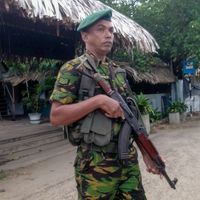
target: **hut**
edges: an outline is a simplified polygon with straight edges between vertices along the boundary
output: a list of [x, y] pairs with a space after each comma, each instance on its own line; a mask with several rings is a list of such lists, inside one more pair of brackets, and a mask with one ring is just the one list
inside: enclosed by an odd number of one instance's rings
[[176, 81], [176, 78], [172, 71], [170, 66], [165, 63], [161, 61], [157, 61], [156, 63], [150, 66], [147, 72], [142, 72], [138, 70], [135, 68], [129, 66], [128, 63], [122, 63], [121, 66], [126, 69], [128, 76], [129, 82], [131, 86], [133, 91], [137, 94], [143, 93], [150, 101], [154, 109], [155, 109], [160, 112], [166, 112], [171, 100], [172, 90]]
[[[76, 43], [78, 35], [76, 31], [77, 26], [83, 18], [94, 11], [103, 9], [108, 7], [99, 1], [89, 0], [85, 1], [85, 0], [31, 0], [0, 0], [0, 10], [1, 16], [0, 21], [1, 29], [1, 54], [10, 53], [8, 54], [29, 55], [62, 59], [68, 59], [74, 56], [74, 46]], [[112, 19], [115, 31], [115, 44], [127, 50], [131, 50], [136, 47], [145, 52], [155, 52], [158, 47], [157, 43], [151, 34], [134, 21], [126, 17], [113, 9], [113, 19]]]
[[[96, 10], [100, 10], [108, 7], [99, 1], [89, 0], [33, 0], [0, 0], [0, 47], [1, 63], [6, 57], [13, 56], [40, 57], [53, 59], [68, 60], [75, 56], [77, 41], [80, 42], [80, 37], [76, 30], [76, 28], [82, 19], [89, 14]], [[115, 34], [115, 39], [114, 46], [117, 47], [123, 48], [128, 52], [135, 48], [139, 49], [144, 52], [155, 52], [159, 47], [157, 43], [150, 33], [135, 22], [113, 9], [113, 22]], [[16, 103], [15, 98], [15, 91], [17, 86], [16, 81], [9, 81], [9, 79], [1, 79], [4, 87], [0, 88], [2, 91], [6, 89], [10, 97], [12, 103], [12, 107], [11, 111], [14, 117], [16, 111], [15, 106]], [[5, 86], [10, 83], [10, 88], [8, 91]], [[19, 83], [26, 79], [25, 77], [21, 77]], [[144, 79], [148, 79], [149, 75], [146, 75]], [[155, 78], [152, 74], [151, 81]]]

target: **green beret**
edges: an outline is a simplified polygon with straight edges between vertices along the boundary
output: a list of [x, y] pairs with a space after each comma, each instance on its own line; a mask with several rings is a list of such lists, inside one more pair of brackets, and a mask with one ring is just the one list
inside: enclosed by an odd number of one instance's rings
[[79, 27], [78, 25], [77, 31], [84, 31], [92, 25], [96, 23], [98, 21], [102, 19], [109, 21], [111, 21], [112, 14], [112, 10], [110, 9], [106, 9], [102, 10], [95, 12], [88, 16], [80, 22]]

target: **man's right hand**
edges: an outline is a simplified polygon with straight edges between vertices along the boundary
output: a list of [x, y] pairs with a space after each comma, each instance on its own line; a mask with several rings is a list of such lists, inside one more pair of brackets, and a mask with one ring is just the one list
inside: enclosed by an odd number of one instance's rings
[[106, 116], [110, 118], [120, 118], [118, 117], [124, 118], [124, 114], [119, 102], [111, 98], [106, 95], [98, 95], [98, 99], [100, 103], [100, 109], [102, 109]]

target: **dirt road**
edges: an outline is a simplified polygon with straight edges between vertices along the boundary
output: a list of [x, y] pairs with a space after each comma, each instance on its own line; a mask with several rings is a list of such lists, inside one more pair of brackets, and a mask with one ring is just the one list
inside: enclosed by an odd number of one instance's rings
[[[200, 119], [191, 120], [190, 118], [189, 122], [182, 123], [180, 126], [172, 126], [162, 125], [156, 129], [156, 133], [151, 135], [152, 140], [166, 161], [168, 174], [171, 178], [178, 177], [177, 190], [170, 189], [166, 181], [159, 178], [159, 176], [150, 174], [146, 172], [145, 167], [140, 156], [140, 164], [142, 172], [144, 186], [148, 200], [200, 200], [200, 158], [199, 154], [200, 150]], [[27, 167], [18, 169], [9, 173], [9, 175], [4, 179], [0, 181], [0, 199], [3, 200], [72, 200], [77, 199], [73, 174], [73, 162], [75, 154], [75, 149], [70, 146], [66, 146], [68, 152]]]

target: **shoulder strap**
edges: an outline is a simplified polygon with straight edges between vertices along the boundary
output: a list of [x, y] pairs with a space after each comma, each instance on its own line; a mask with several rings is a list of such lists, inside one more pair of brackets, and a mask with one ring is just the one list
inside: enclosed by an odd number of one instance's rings
[[[96, 84], [94, 80], [88, 76], [87, 76], [83, 74], [81, 74], [81, 78], [79, 90], [79, 100], [94, 96]], [[85, 62], [84, 65], [86, 71], [87, 69], [87, 73], [90, 73], [91, 71], [91, 67]], [[80, 57], [79, 57], [81, 61], [81, 62], [85, 61], [85, 57], [86, 56], [82, 56]]]

